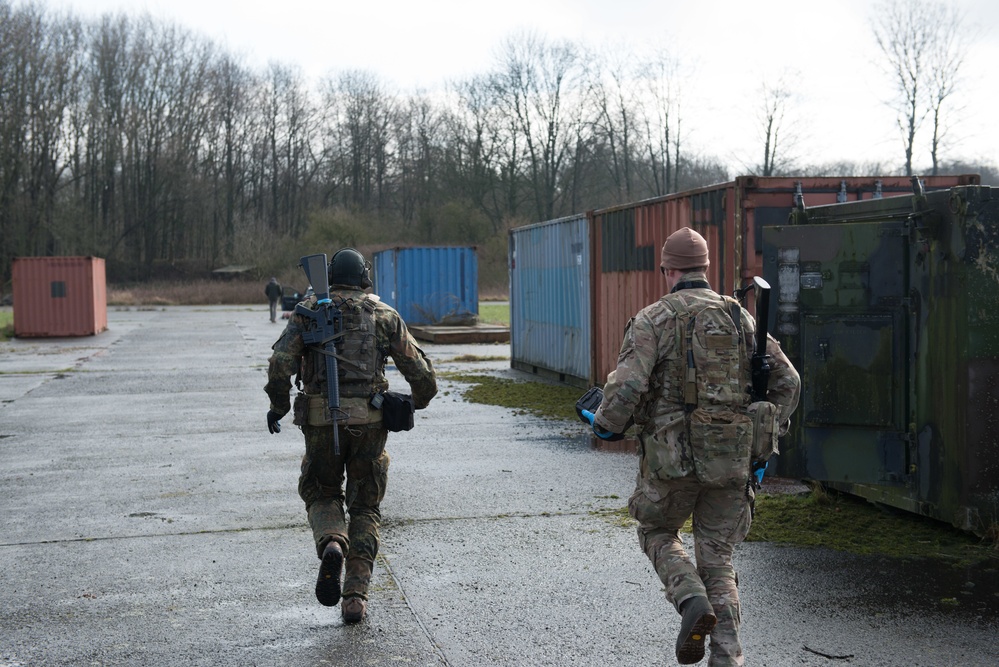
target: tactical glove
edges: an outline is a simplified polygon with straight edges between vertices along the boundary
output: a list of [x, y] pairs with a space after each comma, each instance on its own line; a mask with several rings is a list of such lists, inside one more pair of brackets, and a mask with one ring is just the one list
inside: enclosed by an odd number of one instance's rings
[[753, 464], [753, 474], [756, 480], [756, 488], [760, 487], [766, 470], [769, 464], [769, 461], [764, 461]]
[[583, 409], [579, 412], [587, 422], [589, 422], [595, 434], [602, 439], [607, 440], [614, 440], [621, 439], [620, 435], [609, 431], [605, 431], [597, 427], [594, 420], [595, 416], [593, 412]]
[[271, 434], [280, 433], [281, 429], [280, 419], [281, 415], [271, 410], [267, 411], [267, 421], [268, 429]]

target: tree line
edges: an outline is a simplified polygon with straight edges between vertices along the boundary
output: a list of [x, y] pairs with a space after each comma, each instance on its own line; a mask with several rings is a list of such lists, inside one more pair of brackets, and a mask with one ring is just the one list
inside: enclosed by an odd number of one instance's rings
[[[275, 62], [256, 72], [216, 44], [180, 26], [141, 16], [107, 14], [90, 22], [37, 5], [0, 1], [0, 290], [9, 286], [12, 257], [79, 254], [105, 257], [111, 280], [140, 280], [172, 271], [208, 270], [228, 263], [255, 264], [270, 274], [296, 260], [303, 249], [403, 243], [476, 244], [500, 273], [505, 272], [506, 232], [510, 227], [652, 197], [730, 179], [724, 164], [688, 146], [677, 58], [663, 51], [642, 57], [595, 54], [577, 44], [523, 31], [502, 41], [490, 71], [446, 85], [440, 92], [397, 93], [369, 71], [338, 71], [310, 84], [297, 67]], [[771, 113], [761, 174], [778, 175], [775, 112]], [[860, 175], [864, 168], [849, 164], [796, 168], [796, 174]]]

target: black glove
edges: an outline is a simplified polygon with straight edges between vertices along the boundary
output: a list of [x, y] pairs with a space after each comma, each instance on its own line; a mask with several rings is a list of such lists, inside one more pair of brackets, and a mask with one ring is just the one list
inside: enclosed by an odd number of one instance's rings
[[267, 413], [267, 421], [268, 429], [271, 434], [280, 433], [281, 427], [279, 420], [282, 416], [270, 409]]

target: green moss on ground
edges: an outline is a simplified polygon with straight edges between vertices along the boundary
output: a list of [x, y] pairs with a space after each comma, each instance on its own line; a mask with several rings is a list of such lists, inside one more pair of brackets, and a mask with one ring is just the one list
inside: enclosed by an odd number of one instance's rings
[[441, 373], [442, 378], [470, 385], [464, 392], [464, 398], [469, 402], [507, 407], [516, 410], [517, 414], [528, 413], [547, 419], [566, 420], [575, 419], [574, 405], [582, 392], [577, 388], [531, 381], [518, 381], [479, 374]]
[[[757, 497], [755, 517], [747, 541], [779, 543], [800, 547], [823, 547], [859, 555], [878, 555], [902, 559], [930, 559], [952, 564], [958, 567], [982, 566], [994, 568], [999, 567], [999, 552], [995, 546], [970, 534], [922, 517], [894, 511], [885, 511], [863, 500], [846, 495], [829, 496], [822, 492], [809, 495], [761, 495]], [[634, 529], [637, 524], [629, 515], [627, 507], [596, 510], [590, 514], [603, 518], [613, 526]], [[680, 532], [692, 533], [692, 525], [689, 519]]]
[[0, 340], [7, 340], [13, 337], [14, 333], [13, 316], [13, 312], [4, 310], [0, 312]]
[[504, 361], [509, 360], [509, 356], [483, 356], [466, 354], [454, 357], [451, 361], [458, 362], [474, 362], [497, 361]]
[[930, 519], [891, 508], [881, 508], [862, 499], [845, 494], [829, 493], [820, 490], [808, 495], [758, 495], [754, 522], [747, 540], [783, 543], [799, 546], [819, 546], [862, 555], [876, 554], [899, 558], [928, 558], [950, 562], [959, 566], [983, 564], [999, 567], [999, 551], [996, 544]]

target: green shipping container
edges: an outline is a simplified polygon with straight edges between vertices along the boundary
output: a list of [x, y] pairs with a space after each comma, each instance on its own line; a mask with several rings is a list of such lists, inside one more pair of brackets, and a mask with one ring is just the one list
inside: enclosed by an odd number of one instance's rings
[[983, 535], [999, 526], [999, 188], [969, 186], [924, 193], [916, 180], [912, 196], [795, 209], [786, 225], [763, 228], [763, 275], [774, 288], [768, 323], [802, 376], [802, 398], [778, 460], [778, 474], [812, 480], [883, 504], [935, 518]]

